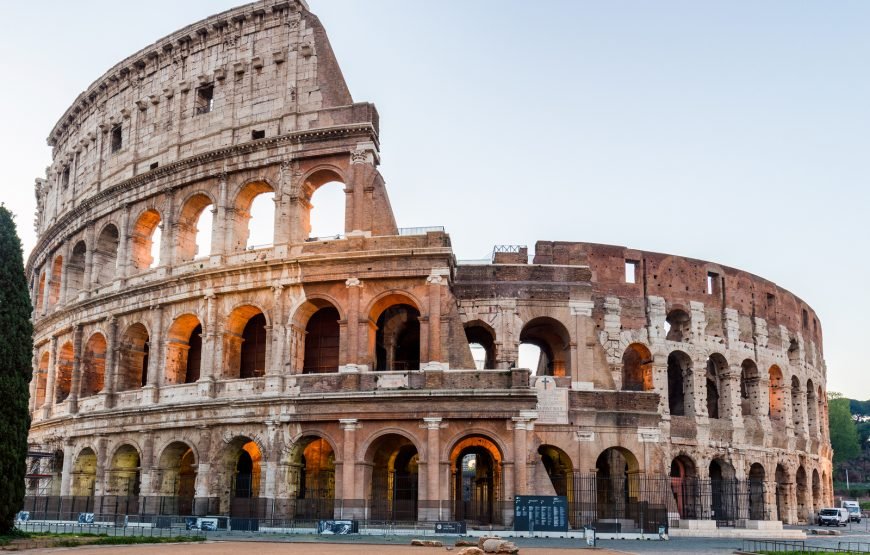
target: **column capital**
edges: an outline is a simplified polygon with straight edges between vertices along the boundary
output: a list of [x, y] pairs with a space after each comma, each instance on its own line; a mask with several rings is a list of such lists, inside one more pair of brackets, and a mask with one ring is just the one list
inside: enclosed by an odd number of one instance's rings
[[424, 423], [420, 427], [431, 430], [439, 429], [443, 426], [442, 421], [444, 420], [440, 417], [427, 417], [423, 418]]
[[358, 278], [352, 277], [348, 278], [345, 282], [345, 286], [348, 288], [356, 287], [360, 288], [363, 287], [363, 283]]
[[354, 419], [339, 419], [339, 424], [342, 430], [347, 431], [353, 431], [361, 427], [359, 423], [358, 419]]
[[431, 274], [426, 279], [426, 283], [429, 285], [441, 285], [444, 283], [444, 279], [441, 275], [435, 274]]

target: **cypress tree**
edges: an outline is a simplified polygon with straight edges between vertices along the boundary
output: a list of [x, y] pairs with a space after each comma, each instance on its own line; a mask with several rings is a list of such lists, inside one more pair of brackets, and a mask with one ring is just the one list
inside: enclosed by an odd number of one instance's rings
[[12, 213], [4, 206], [0, 205], [0, 481], [0, 534], [6, 534], [14, 528], [14, 517], [24, 504], [27, 440], [30, 421], [28, 406], [31, 374], [31, 355], [33, 347], [31, 315], [32, 307], [23, 266], [22, 248]]

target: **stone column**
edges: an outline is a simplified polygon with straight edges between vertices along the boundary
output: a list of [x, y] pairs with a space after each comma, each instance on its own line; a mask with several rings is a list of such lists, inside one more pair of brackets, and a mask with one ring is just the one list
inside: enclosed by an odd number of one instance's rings
[[130, 204], [126, 204], [122, 213], [119, 234], [119, 242], [117, 252], [117, 256], [115, 277], [123, 283], [123, 279], [128, 275], [128, 271], [129, 263], [128, 258], [129, 246], [128, 244], [129, 240], [128, 235], [130, 212]]
[[340, 352], [345, 353], [344, 361], [340, 361], [340, 365], [347, 367], [349, 365], [358, 365], [361, 358], [359, 350], [361, 329], [359, 311], [360, 296], [362, 287], [362, 282], [356, 278], [348, 278], [345, 283], [348, 293], [347, 320], [347, 332], [345, 336], [340, 339], [341, 343]]
[[154, 442], [153, 433], [149, 430], [140, 430], [140, 444], [142, 447], [142, 456], [140, 462], [140, 502], [145, 509], [143, 512], [155, 512], [152, 507], [149, 507], [148, 499], [160, 495], [160, 483], [154, 484], [154, 455]]
[[48, 374], [46, 382], [46, 389], [44, 402], [42, 407], [42, 413], [44, 419], [50, 417], [51, 409], [55, 402], [56, 397], [55, 388], [56, 375], [57, 357], [57, 344], [58, 340], [56, 336], [52, 336], [50, 340], [50, 360], [48, 370]]
[[277, 426], [276, 420], [265, 420], [264, 423], [266, 427], [266, 442], [268, 446], [268, 453], [263, 453], [262, 465], [261, 492], [261, 498], [275, 501], [276, 496], [278, 477], [277, 473], [278, 467], [276, 459], [277, 452], [273, 449]]
[[41, 315], [45, 316], [49, 311], [51, 285], [53, 278], [53, 260], [49, 257], [45, 264], [45, 278], [41, 295], [43, 300], [41, 308]]
[[429, 333], [429, 355], [428, 360], [431, 362], [445, 362], [441, 352], [441, 291], [444, 280], [442, 276], [434, 273], [427, 277]]
[[290, 347], [290, 354], [291, 374], [299, 374], [303, 373], [304, 361], [304, 349], [306, 330], [294, 324], [290, 324], [288, 332], [288, 340]]
[[197, 382], [199, 394], [205, 397], [215, 397], [215, 375], [220, 375], [220, 366], [218, 362], [218, 342], [220, 338], [217, 323], [216, 295], [210, 291], [205, 294], [206, 306], [206, 321], [203, 327], [203, 347], [200, 377]]
[[[94, 504], [98, 503], [98, 498], [106, 494], [109, 485], [106, 474], [106, 460], [108, 456], [107, 447], [107, 438], [102, 435], [96, 436], [96, 468], [94, 486]], [[109, 479], [112, 478], [110, 474]]]
[[440, 475], [440, 429], [442, 425], [442, 417], [425, 417], [423, 425], [427, 430], [426, 488], [427, 492], [426, 500], [421, 503], [419, 517], [421, 521], [434, 521], [441, 520]]
[[143, 405], [147, 405], [156, 404], [159, 399], [159, 387], [160, 371], [163, 361], [164, 347], [163, 349], [164, 337], [163, 326], [162, 322], [163, 316], [163, 307], [159, 305], [151, 306], [152, 316], [152, 334], [150, 339], [151, 351], [149, 354], [149, 364], [148, 364], [146, 385], [142, 389], [142, 401]]
[[228, 231], [227, 196], [227, 173], [221, 173], [219, 180], [219, 191], [215, 215], [213, 219], [212, 240], [212, 255], [222, 256], [228, 252], [228, 247], [229, 235]]
[[664, 417], [669, 420], [670, 418], [668, 390], [668, 378], [667, 355], [653, 355], [652, 371], [653, 377], [653, 383], [654, 391], [659, 394], [659, 413]]
[[93, 281], [93, 257], [95, 246], [95, 240], [94, 236], [95, 232], [93, 223], [89, 223], [85, 232], [85, 242], [86, 248], [83, 275], [82, 291], [80, 297], [86, 296], [88, 291], [91, 289]]
[[514, 441], [513, 457], [514, 461], [514, 495], [525, 495], [528, 491], [528, 465], [527, 432], [531, 426], [530, 417], [524, 414], [524, 410], [519, 417], [513, 417]]
[[109, 409], [114, 405], [114, 401], [116, 370], [116, 345], [117, 323], [115, 316], [110, 316], [105, 320], [106, 336], [106, 353], [104, 377], [104, 386], [102, 394], [104, 399], [104, 406]]
[[358, 419], [339, 419], [340, 426], [344, 433], [342, 460], [342, 486], [341, 497], [344, 509], [345, 518], [363, 518], [365, 510], [364, 496], [358, 496], [355, 477], [356, 471], [356, 436], [355, 432], [360, 426]]
[[76, 324], [74, 328], [73, 337], [73, 343], [74, 353], [70, 392], [67, 401], [70, 415], [78, 412], [78, 403], [79, 391], [81, 384], [81, 358], [83, 330], [81, 324]]
[[31, 361], [31, 379], [29, 385], [28, 412], [34, 417], [37, 416], [33, 414], [36, 409], [36, 400], [38, 384], [40, 377], [40, 373], [39, 362], [36, 349], [34, 349]]
[[266, 372], [266, 381], [265, 388], [267, 393], [274, 394], [280, 394], [284, 388], [284, 365], [285, 357], [284, 353], [286, 342], [283, 285], [277, 284], [272, 286], [273, 296], [273, 302], [270, 349], [267, 355], [268, 360]]
[[197, 460], [195, 484], [194, 514], [199, 516], [213, 513], [218, 508], [211, 503], [211, 499], [216, 496], [216, 492], [212, 491], [210, 485], [211, 481], [210, 479], [211, 435], [208, 426], [198, 426], [199, 433], [198, 452], [200, 458]]
[[175, 264], [174, 255], [174, 243], [176, 232], [176, 220], [174, 214], [174, 189], [168, 188], [165, 192], [165, 199], [163, 212], [161, 215], [161, 220], [159, 225], [161, 229], [161, 242], [159, 251], [160, 261], [159, 266], [171, 267]]
[[61, 474], [60, 496], [67, 496], [71, 495], [72, 477], [72, 471], [74, 462], [75, 452], [74, 447], [70, 438], [66, 438], [63, 448], [63, 456], [64, 456]]
[[728, 398], [722, 406], [727, 409], [726, 414], [721, 418], [728, 418], [732, 421], [732, 426], [743, 427], [741, 387], [740, 383], [741, 381], [742, 369], [740, 365], [731, 365], [728, 371], [723, 373], [719, 382], [726, 385], [725, 391], [719, 396]]
[[69, 256], [71, 252], [71, 249], [67, 249], [63, 256], [61, 270], [61, 274], [59, 277], [59, 281], [58, 306], [64, 306], [66, 303], [67, 297], [66, 293], [69, 262]]

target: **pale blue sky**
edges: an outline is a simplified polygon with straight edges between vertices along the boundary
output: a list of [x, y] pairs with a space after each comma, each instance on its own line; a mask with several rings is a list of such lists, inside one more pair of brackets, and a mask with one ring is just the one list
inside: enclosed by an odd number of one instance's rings
[[[870, 2], [844, 2], [511, 1], [311, 0], [310, 7], [322, 19], [355, 100], [376, 102], [381, 115], [382, 167], [400, 226], [446, 225], [459, 258], [482, 258], [498, 243], [533, 244], [536, 239], [604, 242], [713, 260], [758, 274], [793, 291], [817, 310], [823, 326], [830, 388], [861, 399], [870, 397], [870, 369], [863, 351], [870, 310], [867, 213], [870, 208], [870, 136]], [[5, 85], [0, 90], [3, 200], [16, 211], [27, 251], [32, 245], [33, 181], [49, 162], [46, 134], [77, 94], [115, 63], [173, 30], [239, 3], [225, 0], [153, 1], [143, 4], [97, 1], [2, 3], [0, 15], [7, 26], [0, 38]]]

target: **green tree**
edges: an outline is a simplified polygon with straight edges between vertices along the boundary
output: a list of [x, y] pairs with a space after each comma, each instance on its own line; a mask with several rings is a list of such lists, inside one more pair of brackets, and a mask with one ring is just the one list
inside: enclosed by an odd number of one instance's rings
[[849, 399], [843, 398], [835, 398], [829, 401], [829, 423], [831, 444], [834, 451], [834, 463], [840, 463], [858, 457], [860, 450], [857, 429], [850, 411]]
[[31, 355], [33, 348], [31, 314], [32, 308], [23, 266], [22, 247], [11, 212], [4, 206], [0, 205], [0, 329], [2, 333], [0, 340], [0, 475], [4, 483], [0, 487], [0, 534], [8, 533], [14, 526], [14, 516], [22, 508], [25, 491], [27, 441], [30, 419], [28, 407], [31, 372]]

